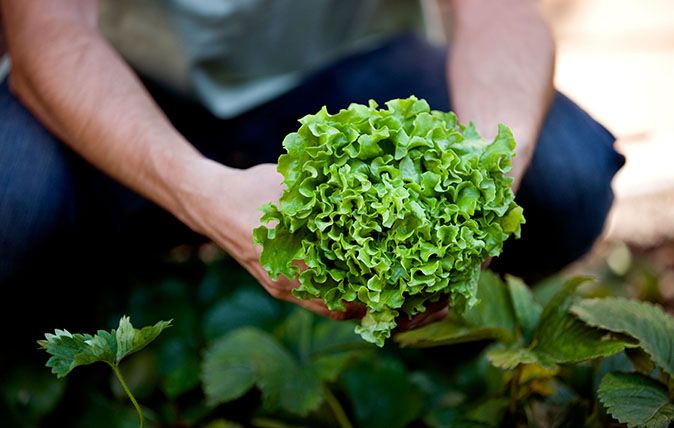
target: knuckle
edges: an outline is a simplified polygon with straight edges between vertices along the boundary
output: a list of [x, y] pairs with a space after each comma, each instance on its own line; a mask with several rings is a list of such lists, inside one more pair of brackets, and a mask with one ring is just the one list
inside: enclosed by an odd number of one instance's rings
[[281, 290], [277, 288], [271, 287], [266, 287], [266, 292], [267, 290], [268, 294], [275, 298], [279, 299], [285, 297], [285, 293]]

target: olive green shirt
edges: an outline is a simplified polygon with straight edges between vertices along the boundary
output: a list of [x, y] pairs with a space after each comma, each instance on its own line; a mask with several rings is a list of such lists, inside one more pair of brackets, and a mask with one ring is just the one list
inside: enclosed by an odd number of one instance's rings
[[307, 74], [345, 55], [376, 46], [388, 35], [421, 27], [421, 10], [418, 0], [102, 0], [100, 22], [102, 32], [123, 56], [140, 72], [198, 99], [216, 115], [225, 118], [233, 117], [281, 94], [298, 85]]

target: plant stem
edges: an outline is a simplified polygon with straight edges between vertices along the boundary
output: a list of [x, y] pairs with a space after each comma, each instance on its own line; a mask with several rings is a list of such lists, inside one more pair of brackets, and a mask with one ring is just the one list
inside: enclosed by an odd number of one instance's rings
[[327, 386], [323, 388], [326, 401], [329, 406], [333, 412], [338, 423], [341, 428], [353, 428], [353, 426], [349, 420], [343, 408], [338, 400], [330, 390]]
[[137, 401], [131, 392], [122, 375], [117, 365], [110, 364], [120, 384], [134, 406], [138, 414], [139, 418], [139, 424], [140, 428], [144, 428], [144, 417], [140, 407]]
[[519, 384], [521, 375], [522, 367], [521, 365], [518, 365], [515, 370], [515, 371], [511, 380], [511, 394], [510, 409], [509, 407], [510, 414], [514, 414], [517, 408], [518, 396], [517, 398]]

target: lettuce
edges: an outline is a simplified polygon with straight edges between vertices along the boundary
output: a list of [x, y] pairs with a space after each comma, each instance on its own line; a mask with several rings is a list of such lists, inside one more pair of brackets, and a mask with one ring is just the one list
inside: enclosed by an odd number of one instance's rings
[[285, 189], [278, 205], [263, 205], [262, 224], [274, 223], [272, 227], [261, 226], [254, 231], [254, 241], [263, 246], [260, 262], [274, 280], [283, 275], [290, 279], [299, 278], [300, 285], [292, 294], [301, 299], [321, 298], [330, 310], [344, 310], [344, 302], [361, 302], [368, 310], [356, 330], [364, 339], [382, 346], [401, 314], [412, 316], [425, 310], [426, 304], [448, 296], [452, 305], [460, 308], [474, 304], [481, 263], [487, 258], [499, 255], [505, 239], [512, 234], [519, 236], [524, 217], [510, 187], [512, 179], [504, 174], [510, 170], [515, 142], [509, 129], [501, 124], [492, 144], [481, 138], [472, 125], [464, 126], [458, 123], [454, 113], [431, 111], [426, 101], [412, 97], [386, 102], [387, 109], [378, 109], [378, 104], [371, 100], [368, 106], [355, 104], [331, 116], [325, 107], [315, 114], [302, 117], [299, 130], [288, 135], [282, 143], [287, 152], [278, 159], [278, 170], [284, 177]]

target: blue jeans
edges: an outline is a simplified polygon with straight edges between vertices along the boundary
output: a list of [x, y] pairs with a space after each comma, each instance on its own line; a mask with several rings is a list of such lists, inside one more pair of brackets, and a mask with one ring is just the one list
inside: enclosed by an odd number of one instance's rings
[[[102, 248], [124, 250], [112, 251], [116, 256], [142, 259], [151, 253], [196, 237], [167, 213], [106, 177], [70, 151], [42, 126], [9, 91], [7, 82], [0, 84], [0, 285], [27, 272], [39, 271], [46, 261], [59, 258], [64, 274], [81, 264], [78, 254]], [[445, 74], [446, 49], [433, 46], [412, 34], [395, 38], [376, 50], [348, 57], [310, 76], [301, 86], [278, 98], [230, 120], [219, 120], [199, 105], [179, 97], [148, 80], [145, 84], [178, 130], [206, 155], [228, 165], [245, 167], [264, 162], [274, 162], [282, 151], [281, 142], [286, 133], [298, 129], [297, 119], [326, 105], [330, 111], [345, 107], [351, 102], [384, 101], [413, 94], [428, 101], [433, 109], [451, 110]], [[613, 148], [614, 137], [565, 96], [557, 92], [544, 124], [536, 150], [517, 197], [524, 209], [526, 220], [521, 240], [509, 240], [502, 256], [493, 262], [493, 268], [533, 280], [554, 272], [586, 253], [601, 232], [612, 201], [611, 179], [625, 161]]]

